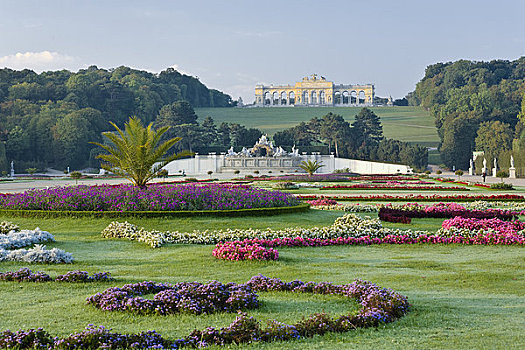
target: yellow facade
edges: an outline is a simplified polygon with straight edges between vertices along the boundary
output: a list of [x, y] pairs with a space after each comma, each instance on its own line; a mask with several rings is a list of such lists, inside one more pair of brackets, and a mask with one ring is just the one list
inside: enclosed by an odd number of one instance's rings
[[266, 86], [260, 85], [256, 85], [255, 90], [255, 104], [259, 106], [316, 106], [361, 105], [373, 105], [374, 101], [374, 84], [353, 85], [335, 84], [331, 81], [327, 81], [324, 77], [313, 74], [312, 76], [306, 77], [292, 85]]

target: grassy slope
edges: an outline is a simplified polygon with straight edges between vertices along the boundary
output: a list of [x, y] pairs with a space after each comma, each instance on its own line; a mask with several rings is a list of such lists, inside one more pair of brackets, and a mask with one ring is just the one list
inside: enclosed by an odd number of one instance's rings
[[[89, 323], [102, 324], [123, 332], [154, 329], [171, 338], [187, 334], [191, 329], [227, 325], [235, 317], [229, 313], [205, 316], [177, 315], [167, 317], [151, 316], [138, 316], [122, 313], [104, 313], [84, 304], [86, 297], [110, 286], [145, 280], [167, 281], [212, 280], [242, 282], [259, 273], [288, 280], [296, 279], [347, 283], [357, 278], [366, 279], [408, 295], [415, 308], [406, 316], [397, 322], [378, 329], [360, 330], [341, 335], [333, 334], [297, 342], [247, 345], [240, 348], [275, 349], [294, 349], [301, 347], [312, 349], [386, 348], [403, 349], [442, 348], [469, 349], [498, 348], [524, 348], [525, 342], [522, 330], [525, 325], [525, 278], [521, 272], [525, 267], [525, 254], [521, 247], [469, 246], [390, 246], [299, 248], [279, 248], [281, 260], [274, 262], [236, 262], [218, 261], [211, 256], [212, 246], [193, 246], [173, 245], [154, 250], [135, 242], [100, 239], [100, 230], [111, 220], [103, 219], [29, 219], [0, 217], [18, 223], [24, 228], [40, 227], [55, 234], [57, 242], [50, 245], [72, 252], [76, 259], [75, 265], [31, 265], [32, 269], [45, 271], [53, 275], [75, 269], [93, 271], [110, 271], [119, 280], [109, 284], [60, 284], [0, 283], [0, 330], [43, 326], [54, 334], [65, 335], [83, 328]], [[341, 213], [313, 211], [308, 214], [291, 214], [266, 218], [217, 218], [153, 219], [129, 220], [149, 228], [183, 230], [196, 228], [308, 226], [329, 224]], [[322, 297], [298, 297], [274, 293], [261, 295], [264, 305], [262, 309], [249, 312], [260, 319], [275, 318], [288, 322], [315, 311], [344, 312], [345, 308], [353, 308], [353, 304], [340, 304]], [[436, 229], [441, 220], [413, 220], [412, 228]], [[13, 270], [26, 265], [17, 263], [1, 263], [0, 271]]]
[[[201, 120], [207, 116], [211, 116], [217, 124], [224, 122], [235, 122], [250, 127], [255, 127], [269, 134], [273, 134], [278, 131], [295, 126], [301, 122], [309, 120], [314, 117], [321, 117], [330, 112], [342, 115], [347, 121], [352, 122], [356, 114], [360, 111], [361, 107], [319, 107], [305, 108], [298, 107], [294, 108], [197, 108], [196, 112]], [[439, 140], [432, 116], [421, 107], [376, 107], [372, 109], [381, 119], [386, 137], [405, 141], [416, 142], [431, 146], [436, 146]]]

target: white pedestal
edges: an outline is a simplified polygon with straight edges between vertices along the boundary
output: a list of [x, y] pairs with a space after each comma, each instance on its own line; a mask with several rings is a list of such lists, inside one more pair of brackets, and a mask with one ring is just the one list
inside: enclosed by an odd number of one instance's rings
[[497, 172], [497, 168], [492, 168], [492, 173], [493, 175], [491, 176], [496, 177]]
[[474, 170], [471, 166], [469, 169], [469, 174], [470, 176], [474, 175]]
[[509, 178], [511, 178], [515, 179], [516, 177], [516, 169], [514, 168], [509, 168]]

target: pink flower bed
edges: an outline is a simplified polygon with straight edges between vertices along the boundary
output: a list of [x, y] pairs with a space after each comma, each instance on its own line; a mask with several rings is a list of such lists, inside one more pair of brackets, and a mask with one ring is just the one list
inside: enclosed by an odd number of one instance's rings
[[497, 218], [487, 219], [479, 219], [469, 218], [455, 217], [455, 218], [444, 220], [442, 227], [446, 229], [449, 229], [453, 227], [466, 229], [471, 230], [486, 230], [491, 229], [500, 233], [508, 235], [517, 235], [519, 231], [525, 230], [525, 223], [518, 220], [511, 221], [507, 221], [501, 220]]
[[415, 200], [420, 201], [428, 201], [432, 202], [437, 201], [463, 201], [468, 202], [481, 200], [486, 201], [521, 201], [525, 200], [525, 196], [521, 195], [511, 194], [487, 195], [453, 195], [431, 194], [424, 195], [418, 194], [390, 195], [380, 194], [382, 195], [355, 195], [351, 196], [329, 195], [297, 195], [296, 197], [301, 200], [330, 199], [335, 199], [339, 201], [386, 201], [390, 202], [399, 201]]
[[[281, 238], [269, 240], [261, 239], [249, 239], [235, 242], [236, 249], [243, 246], [252, 247], [252, 246], [269, 248], [282, 247], [315, 247], [341, 245], [365, 245], [388, 244], [452, 244], [475, 245], [525, 245], [525, 236], [517, 234], [512, 235], [496, 232], [490, 232], [492, 233], [479, 234], [469, 237], [458, 235], [452, 235], [447, 237], [435, 235], [421, 235], [415, 238], [407, 235], [389, 235], [382, 238], [358, 237], [327, 239], [302, 238], [298, 237], [294, 238]], [[231, 259], [229, 255], [221, 256], [220, 252], [227, 250], [232, 246], [232, 242], [218, 243], [212, 254], [218, 258], [230, 260], [243, 260], [240, 255], [233, 255]], [[278, 252], [274, 249], [270, 249], [275, 259], [257, 259], [260, 260], [276, 260], [278, 257]]]
[[229, 241], [231, 242], [219, 243], [213, 251], [212, 255], [219, 259], [240, 261], [241, 260], [278, 260], [278, 251], [274, 249], [266, 247], [257, 243], [258, 242], [251, 243], [243, 241]]
[[321, 206], [332, 205], [336, 205], [338, 204], [336, 200], [332, 199], [319, 199], [315, 200], [310, 200], [305, 202], [309, 204], [312, 206]]

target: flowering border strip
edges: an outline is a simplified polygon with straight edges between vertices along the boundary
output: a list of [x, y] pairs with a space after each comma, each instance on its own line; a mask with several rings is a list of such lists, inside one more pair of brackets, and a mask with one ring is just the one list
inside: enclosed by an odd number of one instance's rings
[[319, 189], [322, 190], [403, 190], [426, 191], [470, 191], [470, 189], [463, 187], [459, 187], [431, 186], [416, 186], [404, 185], [398, 186], [370, 184], [357, 184], [353, 185], [344, 185], [324, 186]]
[[302, 203], [298, 205], [287, 207], [255, 208], [247, 209], [225, 210], [189, 211], [70, 211], [46, 210], [0, 209], [0, 214], [21, 217], [41, 217], [45, 218], [54, 217], [106, 217], [110, 218], [127, 217], [181, 217], [204, 216], [223, 216], [227, 217], [244, 216], [266, 216], [300, 212], [309, 211], [310, 205]]
[[14, 271], [0, 272], [0, 281], [30, 282], [47, 282], [54, 281], [58, 282], [81, 283], [91, 282], [110, 281], [114, 280], [109, 272], [94, 273], [91, 277], [87, 271], [76, 270], [67, 272], [66, 274], [60, 275], [53, 279], [47, 274], [41, 271], [33, 272], [27, 268], [21, 268], [20, 270]]
[[386, 195], [368, 195], [362, 196], [314, 195], [296, 195], [297, 198], [301, 200], [309, 200], [332, 199], [339, 201], [362, 201], [385, 202], [394, 202], [398, 201], [405, 202], [417, 200], [419, 202], [442, 202], [447, 201], [460, 202], [489, 201], [512, 201], [521, 202], [525, 201], [525, 196], [513, 194], [491, 195], [485, 196], [487, 195], [437, 195], [433, 194], [429, 195], [421, 195], [409, 194], [404, 196]]
[[51, 349], [64, 348], [163, 348], [179, 349], [187, 347], [200, 348], [212, 345], [243, 344], [241, 343], [283, 341], [306, 338], [331, 332], [343, 333], [359, 328], [376, 327], [383, 323], [390, 323], [404, 316], [411, 309], [406, 297], [390, 289], [386, 289], [367, 281], [357, 280], [350, 284], [337, 285], [327, 282], [303, 282], [298, 280], [286, 283], [278, 279], [259, 275], [251, 278], [245, 285], [256, 291], [280, 291], [339, 295], [354, 299], [360, 303], [362, 308], [358, 313], [333, 317], [325, 313], [314, 314], [292, 325], [285, 324], [274, 320], [268, 322], [267, 328], [262, 328], [257, 320], [241, 312], [229, 326], [218, 329], [211, 327], [201, 330], [195, 330], [186, 337], [172, 341], [165, 339], [155, 331], [150, 331], [133, 334], [125, 334], [113, 333], [102, 326], [96, 327], [89, 325], [86, 330], [63, 338], [54, 338], [41, 328], [12, 332], [8, 330], [0, 333], [0, 347], [5, 348], [15, 347], [20, 349], [43, 348]]

